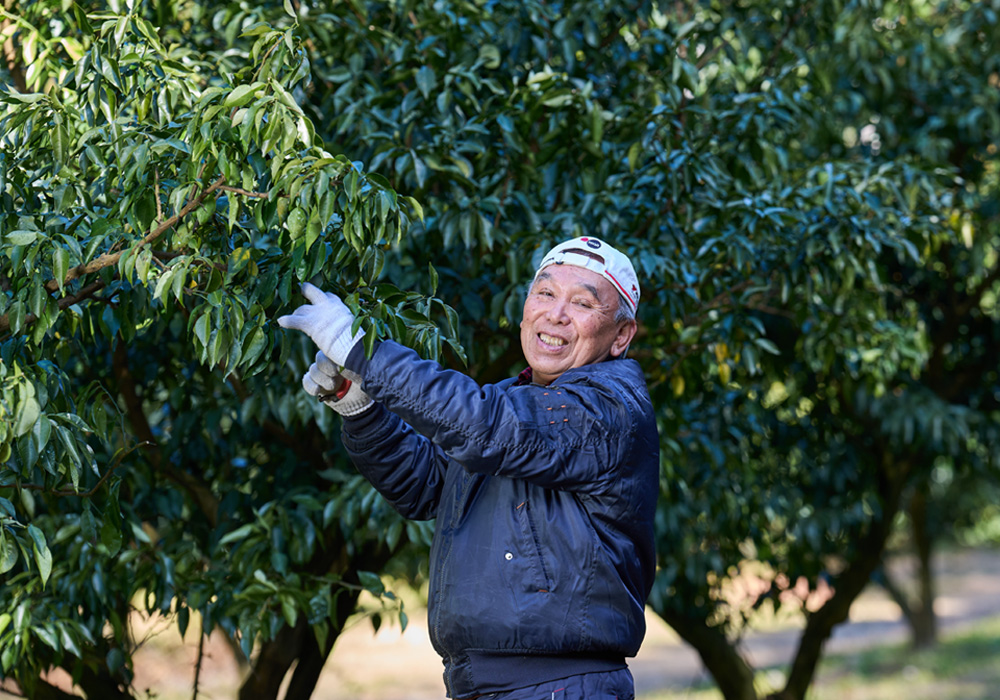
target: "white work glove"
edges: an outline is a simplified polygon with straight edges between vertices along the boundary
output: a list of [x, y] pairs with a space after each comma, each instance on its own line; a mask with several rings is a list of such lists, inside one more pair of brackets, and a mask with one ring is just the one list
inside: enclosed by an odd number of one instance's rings
[[355, 416], [365, 411], [375, 404], [361, 388], [361, 379], [357, 374], [337, 366], [320, 351], [316, 356], [316, 360], [303, 377], [302, 384], [307, 393], [314, 396], [336, 412], [344, 416]]
[[337, 295], [323, 291], [309, 283], [302, 283], [302, 293], [311, 303], [300, 306], [292, 314], [279, 317], [276, 322], [283, 328], [299, 330], [307, 334], [318, 347], [321, 352], [335, 364], [342, 367], [354, 345], [364, 337], [360, 329], [354, 334], [350, 333], [355, 317]]

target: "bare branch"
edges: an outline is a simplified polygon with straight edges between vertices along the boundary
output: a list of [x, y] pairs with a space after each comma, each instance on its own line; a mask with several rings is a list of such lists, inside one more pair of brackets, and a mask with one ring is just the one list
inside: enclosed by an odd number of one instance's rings
[[[4, 61], [17, 91], [21, 93], [27, 92], [27, 86], [25, 78], [24, 67], [19, 61], [18, 51], [14, 41], [14, 37], [12, 33], [3, 44], [2, 49]], [[13, 22], [10, 18], [6, 17], [0, 23], [0, 34], [4, 33]], [[4, 1], [4, 8], [8, 10], [12, 9], [14, 2], [11, 0]]]
[[[198, 195], [191, 199], [175, 214], [162, 222], [154, 228], [140, 241], [139, 246], [149, 244], [156, 240], [202, 204], [208, 196], [222, 187], [226, 179], [221, 176], [207, 187], [201, 190]], [[131, 248], [127, 248], [117, 252], [103, 254], [89, 263], [80, 265], [68, 271], [63, 281], [64, 286], [74, 280], [85, 275], [93, 273], [110, 266], [116, 265], [121, 258]], [[58, 281], [51, 280], [44, 286], [50, 293], [59, 288]]]
[[[75, 294], [58, 299], [56, 302], [58, 309], [63, 310], [79, 302], [92, 297], [99, 291], [106, 286], [104, 281], [98, 280], [82, 288]], [[4, 333], [9, 330], [10, 326], [9, 315], [0, 316], [0, 333]], [[24, 325], [26, 327], [37, 321], [37, 315], [29, 313], [25, 316]]]
[[157, 212], [156, 222], [161, 223], [163, 219], [162, 205], [160, 197], [159, 178], [158, 168], [154, 168], [154, 195], [156, 200]]
[[204, 646], [206, 635], [203, 630], [200, 635], [198, 649], [193, 686], [193, 691], [192, 700], [197, 700], [199, 693], [199, 684], [204, 656]]
[[119, 466], [124, 458], [136, 449], [148, 444], [141, 442], [122, 452], [116, 457], [114, 462], [101, 477], [95, 486], [85, 492], [81, 492], [67, 489], [47, 491], [46, 487], [35, 484], [24, 484], [19, 486], [19, 488], [29, 490], [42, 491], [58, 497], [65, 497], [74, 496], [85, 498], [92, 496], [101, 488]]
[[[161, 222], [136, 244], [140, 247], [154, 242], [186, 216], [199, 207], [209, 195], [223, 187], [225, 180], [221, 176], [187, 202], [176, 214]], [[117, 264], [120, 258], [132, 248], [126, 248], [113, 253], [105, 253], [88, 263], [79, 265], [68, 271], [62, 283], [63, 287], [79, 278]], [[59, 299], [57, 304], [61, 310], [91, 296], [104, 286], [104, 282], [96, 282], [80, 290], [77, 294]], [[51, 295], [60, 288], [59, 282], [53, 278], [43, 286]], [[0, 319], [0, 334], [10, 329], [9, 314], [4, 314]], [[38, 319], [32, 314], [25, 316], [25, 326]]]
[[263, 192], [253, 192], [240, 188], [224, 185], [218, 188], [219, 190], [239, 194], [250, 197], [264, 199], [269, 198], [269, 193]]

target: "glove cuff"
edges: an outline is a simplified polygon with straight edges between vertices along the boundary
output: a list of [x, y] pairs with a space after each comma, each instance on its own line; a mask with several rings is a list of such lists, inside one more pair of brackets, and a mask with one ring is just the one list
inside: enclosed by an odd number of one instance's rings
[[375, 405], [372, 399], [362, 392], [358, 391], [353, 396], [350, 391], [346, 397], [338, 401], [324, 401], [325, 404], [342, 416], [357, 416], [368, 410]]
[[350, 325], [345, 332], [335, 335], [330, 348], [321, 348], [328, 357], [342, 367], [351, 352], [363, 339], [365, 334], [360, 328], [352, 337], [349, 333]]

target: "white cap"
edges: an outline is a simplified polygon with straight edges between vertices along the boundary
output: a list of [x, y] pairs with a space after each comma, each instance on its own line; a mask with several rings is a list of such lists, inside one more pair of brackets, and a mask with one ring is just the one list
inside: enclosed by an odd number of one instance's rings
[[594, 237], [580, 237], [556, 245], [545, 255], [537, 269], [535, 277], [545, 268], [553, 264], [565, 264], [581, 267], [599, 274], [611, 283], [631, 309], [635, 313], [640, 296], [640, 291], [636, 272], [629, 258], [613, 247]]

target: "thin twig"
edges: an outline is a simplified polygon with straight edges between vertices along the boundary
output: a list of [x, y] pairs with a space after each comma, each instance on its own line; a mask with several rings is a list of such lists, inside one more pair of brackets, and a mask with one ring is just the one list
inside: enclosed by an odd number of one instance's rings
[[156, 221], [161, 224], [163, 219], [162, 205], [160, 195], [158, 168], [154, 168], [154, 188], [157, 210], [157, 214]]
[[[152, 229], [137, 245], [140, 247], [156, 240], [194, 210], [198, 208], [209, 195], [223, 187], [225, 179], [221, 176], [185, 203], [181, 210]], [[114, 253], [104, 253], [89, 263], [79, 265], [68, 271], [62, 283], [64, 286], [79, 278], [117, 264], [118, 260], [131, 248], [126, 248]], [[76, 295], [58, 300], [57, 304], [63, 309], [76, 302], [81, 298], [84, 290]], [[43, 287], [51, 294], [60, 288], [58, 280], [51, 279]], [[0, 319], [0, 334], [10, 328], [9, 314], [4, 314]], [[33, 315], [25, 316], [25, 327], [36, 320]], [[86, 290], [95, 291], [94, 285], [90, 285]], [[94, 283], [103, 286], [104, 282]], [[74, 299], [65, 303], [69, 299]]]
[[[83, 300], [91, 297], [98, 291], [106, 286], [104, 281], [99, 280], [81, 289], [75, 294], [61, 298], [55, 301], [57, 306], [61, 311]], [[9, 317], [6, 315], [0, 317], [0, 333], [4, 333], [9, 330], [10, 326]], [[26, 327], [37, 321], [37, 315], [30, 313], [25, 315], [23, 326]], [[0, 341], [8, 339], [0, 335]]]
[[92, 496], [99, 490], [115, 471], [125, 457], [136, 449], [150, 443], [145, 442], [139, 442], [118, 455], [113, 463], [99, 480], [95, 486], [85, 492], [65, 489], [48, 491], [44, 486], [36, 484], [24, 484], [17, 487], [22, 489], [47, 492], [52, 495], [60, 497], [65, 497], [74, 496], [84, 498]]
[[200, 675], [202, 668], [202, 664], [204, 656], [204, 644], [206, 635], [202, 629], [199, 637], [198, 656], [195, 669], [192, 700], [197, 700], [198, 694]]
[[254, 192], [239, 188], [226, 185], [222, 185], [218, 189], [222, 191], [229, 192], [255, 198], [266, 199], [270, 197], [269, 193], [259, 192]]

